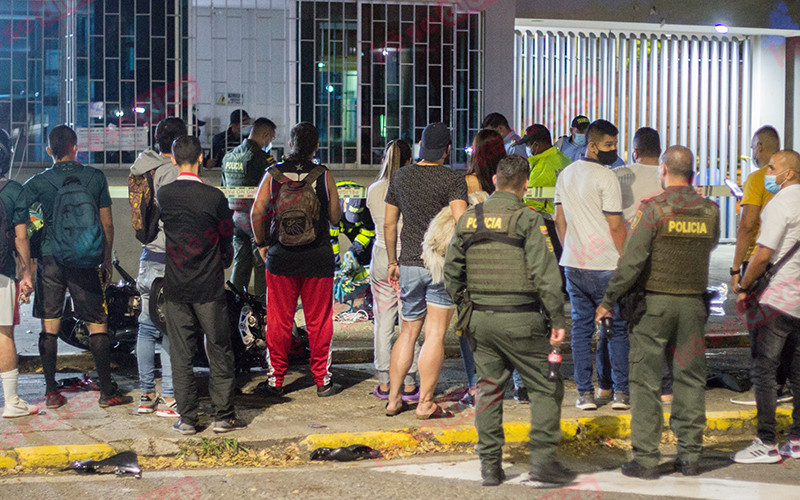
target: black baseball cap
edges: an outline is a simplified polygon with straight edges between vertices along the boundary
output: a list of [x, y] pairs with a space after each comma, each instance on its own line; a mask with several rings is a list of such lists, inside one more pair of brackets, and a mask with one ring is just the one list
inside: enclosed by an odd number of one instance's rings
[[427, 125], [423, 131], [422, 136], [419, 154], [420, 159], [431, 162], [435, 162], [441, 159], [451, 143], [451, 133], [447, 125], [441, 122], [438, 122]]
[[231, 112], [230, 117], [230, 124], [240, 124], [242, 120], [246, 118], [249, 120], [250, 116], [244, 109], [238, 109]]
[[588, 128], [591, 122], [585, 115], [579, 115], [572, 119], [571, 125], [572, 127], [582, 131]]

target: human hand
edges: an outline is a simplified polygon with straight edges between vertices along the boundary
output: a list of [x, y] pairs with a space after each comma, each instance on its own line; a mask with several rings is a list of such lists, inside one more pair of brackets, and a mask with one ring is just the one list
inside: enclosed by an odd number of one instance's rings
[[551, 330], [550, 342], [551, 346], [555, 347], [559, 347], [562, 343], [565, 337], [565, 329], [563, 328], [555, 329], [555, 328]]
[[609, 318], [613, 317], [613, 312], [607, 309], [602, 306], [598, 306], [596, 310], [595, 323], [599, 323], [605, 318]]
[[263, 247], [259, 247], [258, 250], [261, 257], [264, 262], [266, 261], [266, 258], [268, 250], [269, 247], [267, 246]]
[[393, 289], [399, 291], [399, 266], [396, 264], [390, 264], [388, 268], [388, 280]]
[[19, 283], [20, 291], [20, 295], [26, 299], [25, 301], [27, 304], [29, 297], [33, 291], [33, 283], [32, 278], [29, 272], [25, 272], [22, 276]]
[[740, 282], [740, 278], [741, 278], [740, 274], [736, 274], [731, 277], [731, 286], [730, 290], [736, 290], [737, 286]]

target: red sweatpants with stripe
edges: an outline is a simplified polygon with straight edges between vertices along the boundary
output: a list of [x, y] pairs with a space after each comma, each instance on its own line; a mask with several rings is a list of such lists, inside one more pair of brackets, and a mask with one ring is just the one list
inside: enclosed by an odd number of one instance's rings
[[331, 360], [330, 347], [333, 330], [333, 278], [320, 278], [297, 276], [279, 276], [266, 271], [267, 297], [266, 321], [267, 371], [269, 385], [281, 388], [289, 364], [288, 354], [290, 349], [292, 330], [298, 299], [301, 298], [309, 338], [310, 356], [310, 366], [315, 384], [319, 386], [329, 384], [331, 375], [330, 370]]

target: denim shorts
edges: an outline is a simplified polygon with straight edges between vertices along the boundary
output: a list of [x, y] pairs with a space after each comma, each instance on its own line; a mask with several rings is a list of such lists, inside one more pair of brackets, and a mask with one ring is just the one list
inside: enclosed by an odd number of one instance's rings
[[446, 309], [454, 309], [455, 305], [445, 289], [444, 283], [432, 284], [432, 275], [426, 268], [417, 266], [400, 266], [401, 309], [402, 317], [409, 322], [425, 317], [428, 305]]

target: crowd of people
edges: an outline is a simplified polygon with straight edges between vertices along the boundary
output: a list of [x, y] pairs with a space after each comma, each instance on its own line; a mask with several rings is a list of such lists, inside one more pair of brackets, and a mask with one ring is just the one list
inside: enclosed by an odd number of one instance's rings
[[[156, 126], [153, 149], [144, 150], [132, 166], [129, 186], [139, 196], [132, 221], [142, 248], [137, 284], [142, 300], [137, 347], [140, 393], [138, 412], [176, 419], [172, 428], [184, 435], [196, 434], [200, 407], [193, 363], [198, 346], [204, 344], [209, 363], [213, 432], [223, 433], [247, 427], [234, 410], [234, 361], [225, 296], [225, 269], [233, 264], [233, 286], [247, 288], [254, 272], [254, 292], [266, 299], [267, 378], [256, 390], [269, 397], [283, 397], [297, 303], [301, 299], [309, 340], [311, 371], [319, 398], [340, 392], [331, 375], [334, 277], [339, 267], [370, 264], [370, 301], [374, 322], [374, 361], [378, 382], [372, 394], [385, 402], [389, 418], [412, 409], [421, 421], [454, 416], [434, 399], [444, 357], [444, 335], [456, 315], [467, 389], [459, 404], [475, 407], [483, 485], [502, 483], [502, 398], [510, 378], [516, 401], [531, 403], [531, 479], [566, 484], [576, 476], [556, 461], [564, 386], [560, 375], [549, 368], [565, 339], [567, 302], [572, 319], [570, 339], [578, 410], [590, 411], [607, 404], [614, 410], [631, 410], [633, 459], [622, 466], [623, 475], [657, 479], [664, 404], [672, 404], [670, 423], [678, 439], [677, 472], [699, 475], [705, 414], [705, 331], [710, 254], [720, 239], [720, 209], [694, 189], [695, 157], [688, 148], [676, 144], [663, 151], [658, 131], [645, 127], [635, 133], [629, 166], [618, 156], [618, 130], [611, 122], [576, 116], [568, 135], [554, 141], [546, 125], [533, 124], [520, 137], [499, 112], [487, 115], [472, 143], [467, 174], [446, 167], [452, 149], [451, 130], [443, 122], [425, 126], [416, 158], [409, 144], [397, 138], [386, 146], [381, 169], [365, 200], [340, 200], [333, 173], [315, 159], [320, 137], [314, 124], [301, 121], [290, 130], [290, 153], [278, 163], [271, 153], [276, 124], [238, 110], [231, 115], [231, 128], [214, 139], [212, 158], [205, 160], [201, 146], [180, 118], [168, 117]], [[50, 409], [67, 403], [56, 383], [57, 335], [68, 289], [78, 318], [86, 323], [98, 376], [101, 408], [133, 403], [112, 381], [104, 286], [110, 278], [114, 230], [108, 185], [103, 171], [77, 163], [78, 141], [74, 131], [62, 124], [50, 130], [47, 150], [55, 164], [22, 184], [6, 179], [12, 156], [8, 133], [0, 134], [0, 364], [7, 419], [36, 414], [40, 409], [18, 398], [14, 332], [20, 301], [34, 295], [33, 312], [42, 324], [39, 347], [46, 388], [43, 403]], [[759, 434], [752, 444], [732, 457], [738, 463], [769, 463], [800, 456], [800, 405], [795, 398], [792, 429], [785, 445], [776, 447], [776, 403], [786, 384], [800, 388], [800, 289], [796, 280], [800, 269], [800, 154], [781, 149], [777, 131], [766, 125], [753, 135], [752, 153], [759, 168], [746, 179], [731, 279], [750, 335]], [[224, 187], [259, 186], [254, 199], [228, 197], [199, 177], [201, 167], [221, 167]], [[29, 206], [41, 203], [46, 231], [41, 246], [32, 253], [27, 230]], [[153, 282], [164, 281], [166, 331], [161, 331], [149, 314]], [[555, 187], [555, 199], [529, 199], [526, 190], [537, 187]], [[156, 343], [161, 342], [161, 392], [154, 383]], [[338, 232], [346, 233], [352, 244], [339, 259]]]

